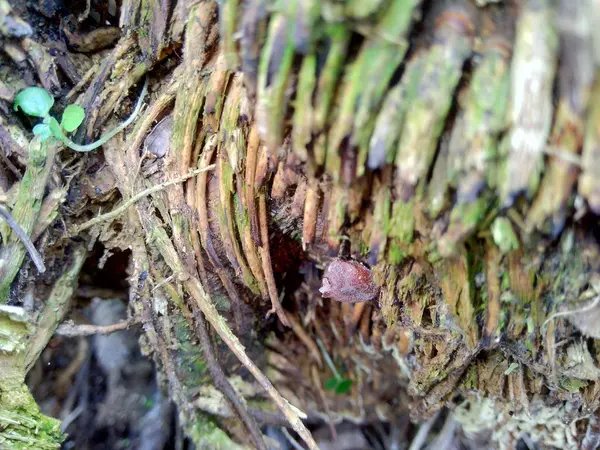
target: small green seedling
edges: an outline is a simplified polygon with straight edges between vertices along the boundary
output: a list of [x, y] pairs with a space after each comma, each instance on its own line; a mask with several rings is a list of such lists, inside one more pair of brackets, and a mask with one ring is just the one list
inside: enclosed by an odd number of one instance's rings
[[351, 379], [345, 378], [342, 376], [335, 366], [333, 362], [321, 340], [317, 338], [317, 343], [321, 351], [328, 366], [334, 375], [325, 382], [324, 387], [327, 390], [336, 392], [338, 394], [345, 394], [349, 392], [351, 388], [353, 382]]
[[324, 389], [334, 391], [339, 394], [344, 394], [349, 392], [353, 382], [349, 379], [341, 378], [337, 378], [335, 375], [326, 381], [324, 385]]
[[85, 112], [80, 106], [72, 104], [67, 106], [63, 112], [60, 124], [54, 117], [50, 116], [50, 110], [54, 103], [54, 99], [45, 89], [38, 87], [30, 87], [23, 90], [15, 97], [14, 106], [15, 111], [20, 109], [29, 116], [42, 118], [43, 122], [35, 125], [32, 131], [43, 142], [53, 137], [61, 142], [70, 149], [81, 152], [87, 152], [95, 149], [103, 145], [111, 138], [131, 124], [139, 112], [147, 90], [148, 82], [146, 78], [142, 92], [134, 110], [130, 117], [120, 125], [112, 130], [95, 142], [87, 145], [79, 145], [70, 140], [65, 134], [74, 132], [81, 124], [85, 117]]

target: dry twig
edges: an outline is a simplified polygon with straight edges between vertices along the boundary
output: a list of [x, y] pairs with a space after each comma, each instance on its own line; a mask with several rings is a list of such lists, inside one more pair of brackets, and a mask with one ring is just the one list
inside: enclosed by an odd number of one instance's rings
[[235, 390], [226, 377], [213, 352], [212, 346], [203, 314], [194, 307], [196, 318], [196, 327], [208, 368], [215, 385], [223, 394], [230, 404], [233, 409], [249, 431], [252, 440], [257, 449], [266, 450], [267, 448], [263, 439], [262, 435], [254, 418], [247, 409], [244, 400]]
[[162, 190], [170, 186], [181, 183], [203, 172], [214, 169], [214, 165], [209, 165], [209, 166], [193, 170], [185, 175], [172, 180], [167, 181], [144, 190], [134, 195], [118, 207], [107, 213], [98, 216], [76, 227], [73, 231], [73, 235], [79, 234], [82, 231], [102, 222], [113, 219], [124, 213], [127, 209], [141, 199], [149, 195]]
[[113, 324], [107, 325], [74, 324], [72, 321], [62, 323], [56, 330], [56, 334], [67, 337], [89, 336], [99, 334], [104, 335], [119, 331], [126, 330], [132, 327], [139, 326], [141, 322], [134, 320], [127, 320], [129, 321], [118, 322]]
[[12, 217], [10, 213], [4, 206], [0, 206], [0, 216], [2, 216], [21, 241], [28, 252], [32, 260], [38, 269], [39, 273], [44, 273], [46, 269], [43, 261], [40, 255], [37, 251], [34, 245], [31, 240], [27, 234]]

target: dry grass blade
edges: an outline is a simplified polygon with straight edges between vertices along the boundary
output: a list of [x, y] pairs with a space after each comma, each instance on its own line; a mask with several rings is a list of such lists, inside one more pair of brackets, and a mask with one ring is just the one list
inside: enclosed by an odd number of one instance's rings
[[124, 213], [127, 209], [141, 199], [149, 195], [162, 190], [170, 186], [181, 183], [201, 173], [214, 169], [214, 165], [209, 165], [209, 166], [193, 170], [187, 174], [178, 178], [159, 184], [155, 185], [136, 194], [130, 198], [121, 205], [108, 213], [100, 215], [76, 227], [72, 234], [75, 235], [93, 226], [108, 220], [112, 220]]

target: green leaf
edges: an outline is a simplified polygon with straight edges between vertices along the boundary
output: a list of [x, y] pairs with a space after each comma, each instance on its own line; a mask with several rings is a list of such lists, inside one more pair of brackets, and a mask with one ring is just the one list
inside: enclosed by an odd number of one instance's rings
[[58, 139], [60, 139], [61, 136], [62, 138], [62, 131], [61, 127], [58, 122], [54, 117], [50, 117], [49, 121], [48, 122], [49, 129], [52, 135]]
[[34, 135], [39, 135], [41, 141], [45, 141], [47, 139], [51, 136], [51, 132], [49, 126], [46, 124], [38, 124], [34, 126], [33, 130], [32, 130]]
[[335, 390], [338, 384], [338, 379], [335, 377], [331, 377], [325, 382], [324, 387], [327, 390]]
[[353, 381], [349, 379], [344, 379], [338, 384], [335, 390], [337, 394], [343, 394], [348, 393], [353, 383]]
[[26, 115], [37, 117], [46, 117], [54, 103], [54, 99], [45, 89], [37, 87], [29, 87], [20, 92], [15, 98], [14, 105], [14, 110], [16, 111], [20, 108]]
[[62, 128], [67, 132], [71, 132], [77, 129], [82, 122], [85, 116], [84, 109], [78, 105], [71, 104], [67, 106], [63, 113], [61, 123]]

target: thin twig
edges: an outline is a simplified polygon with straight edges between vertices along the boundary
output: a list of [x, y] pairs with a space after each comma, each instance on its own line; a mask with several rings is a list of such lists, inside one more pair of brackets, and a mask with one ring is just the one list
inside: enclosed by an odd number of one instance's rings
[[188, 179], [206, 171], [212, 170], [215, 166], [213, 164], [206, 167], [193, 170], [187, 174], [178, 178], [155, 185], [136, 194], [122, 204], [120, 206], [105, 214], [100, 215], [76, 227], [73, 234], [78, 234], [78, 233], [104, 221], [111, 220], [122, 214], [131, 206], [141, 199], [149, 195], [164, 189], [169, 186], [184, 182]]
[[282, 432], [288, 441], [295, 450], [304, 450], [304, 449], [293, 437], [286, 428], [281, 428]]
[[141, 322], [134, 320], [130, 320], [107, 325], [74, 324], [72, 321], [62, 323], [57, 329], [55, 334], [67, 337], [89, 336], [99, 334], [105, 335], [115, 332], [129, 329], [131, 327], [137, 326], [141, 324]]
[[0, 205], [0, 216], [2, 216], [21, 241], [28, 252], [37, 269], [39, 273], [44, 273], [46, 269], [43, 261], [40, 254], [39, 254], [30, 238], [20, 226], [12, 217], [10, 213], [5, 207]]
[[567, 311], [557, 312], [553, 314], [543, 323], [542, 327], [546, 326], [549, 322], [559, 317], [568, 316], [572, 315], [579, 314], [590, 311], [597, 307], [600, 303], [600, 295], [597, 295], [592, 302], [588, 305], [579, 309], [571, 310]]
[[425, 422], [420, 426], [416, 435], [412, 441], [409, 450], [420, 450], [425, 442], [427, 438], [432, 427], [436, 421], [439, 414], [439, 410], [435, 415]]
[[204, 316], [194, 305], [196, 320], [196, 326], [205, 359], [212, 378], [215, 385], [223, 394], [246, 427], [256, 448], [263, 450], [267, 450], [267, 448], [255, 419], [249, 413], [242, 399], [229, 382], [218, 362], [213, 351]]

